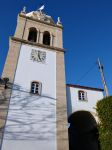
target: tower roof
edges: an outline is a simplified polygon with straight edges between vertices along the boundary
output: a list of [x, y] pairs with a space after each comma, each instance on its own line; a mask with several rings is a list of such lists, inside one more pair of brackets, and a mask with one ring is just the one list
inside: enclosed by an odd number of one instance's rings
[[51, 16], [47, 15], [42, 11], [33, 11], [28, 13], [27, 12], [26, 16], [30, 17], [34, 19], [35, 19], [49, 23], [54, 24], [55, 24], [55, 23]]

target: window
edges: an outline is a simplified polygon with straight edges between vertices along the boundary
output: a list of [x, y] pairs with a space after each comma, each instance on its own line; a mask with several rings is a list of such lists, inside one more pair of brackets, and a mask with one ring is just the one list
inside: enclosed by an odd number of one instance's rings
[[79, 100], [87, 100], [87, 92], [83, 91], [78, 91], [78, 96]]
[[48, 45], [50, 45], [50, 33], [47, 31], [45, 31], [43, 35], [43, 44]]
[[29, 32], [28, 41], [35, 42], [36, 42], [37, 38], [37, 32], [36, 28], [32, 28], [34, 27], [30, 28]]
[[41, 95], [42, 85], [40, 82], [35, 82], [35, 81], [31, 83], [31, 93], [39, 95]]

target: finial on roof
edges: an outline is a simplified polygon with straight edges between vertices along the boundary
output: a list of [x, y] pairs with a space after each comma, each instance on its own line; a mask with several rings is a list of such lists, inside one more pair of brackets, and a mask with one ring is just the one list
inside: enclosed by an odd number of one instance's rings
[[22, 14], [26, 14], [26, 6], [24, 6], [22, 11], [21, 12]]
[[58, 23], [61, 23], [60, 18], [59, 16], [58, 19]]
[[57, 25], [61, 25], [62, 26], [61, 20], [59, 16], [57, 22]]

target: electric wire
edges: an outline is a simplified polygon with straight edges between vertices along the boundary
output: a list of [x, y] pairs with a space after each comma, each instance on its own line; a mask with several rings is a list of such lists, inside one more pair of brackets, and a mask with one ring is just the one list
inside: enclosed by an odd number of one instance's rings
[[88, 71], [77, 80], [76, 83], [77, 84], [81, 81], [94, 69], [97, 64], [96, 61], [88, 70]]

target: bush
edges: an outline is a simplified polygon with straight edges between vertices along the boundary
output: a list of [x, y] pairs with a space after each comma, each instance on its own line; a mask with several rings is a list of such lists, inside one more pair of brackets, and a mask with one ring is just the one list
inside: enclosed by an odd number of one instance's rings
[[112, 150], [112, 96], [105, 98], [97, 103], [97, 108], [96, 110], [98, 114], [99, 122], [98, 128], [99, 132], [99, 138], [100, 142], [101, 150]]

